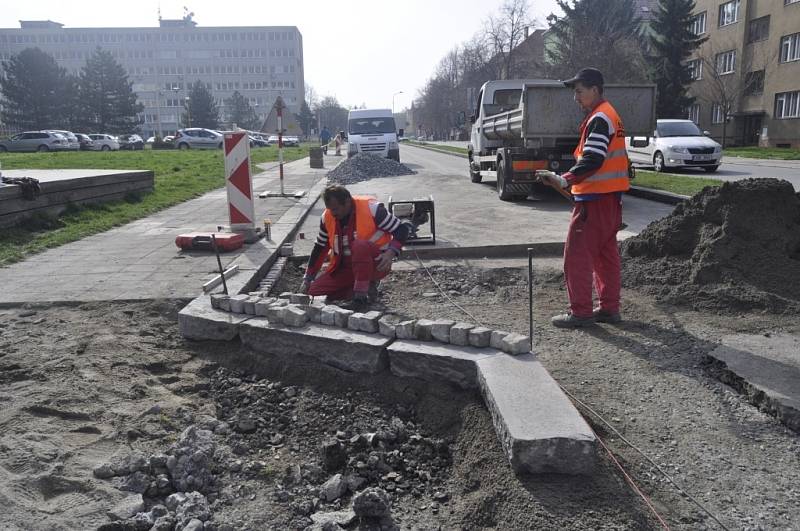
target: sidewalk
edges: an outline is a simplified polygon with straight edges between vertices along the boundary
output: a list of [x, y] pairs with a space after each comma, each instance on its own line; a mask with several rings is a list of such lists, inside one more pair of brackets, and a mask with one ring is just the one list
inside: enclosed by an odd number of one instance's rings
[[[226, 190], [222, 188], [120, 227], [35, 255], [22, 262], [0, 269], [0, 284], [4, 285], [0, 298], [0, 305], [21, 303], [148, 299], [161, 298], [192, 298], [202, 293], [202, 285], [217, 274], [218, 269], [214, 253], [181, 251], [173, 242], [179, 233], [215, 230], [218, 225], [228, 225]], [[234, 278], [234, 284], [243, 283], [250, 275], [243, 270], [258, 268], [275, 251], [283, 236], [292, 230], [317, 198], [326, 173], [344, 158], [325, 157], [325, 169], [310, 169], [308, 157], [284, 165], [286, 193], [318, 187], [302, 198], [257, 198], [259, 191], [279, 191], [278, 167], [272, 163], [264, 166], [270, 169], [253, 177], [257, 224], [268, 218], [273, 221], [272, 242], [260, 240], [237, 251], [222, 254], [223, 267], [239, 263], [241, 271]]]
[[727, 164], [751, 165], [753, 166], [770, 167], [790, 169], [800, 171], [800, 160], [765, 159], [748, 158], [725, 155], [723, 156], [722, 163]]

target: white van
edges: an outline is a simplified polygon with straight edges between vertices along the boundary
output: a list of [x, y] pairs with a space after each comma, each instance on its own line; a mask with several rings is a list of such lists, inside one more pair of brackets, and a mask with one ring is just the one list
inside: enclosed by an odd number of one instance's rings
[[399, 147], [395, 122], [391, 109], [361, 109], [349, 111], [348, 120], [348, 158], [358, 153], [369, 153], [392, 159], [399, 162]]

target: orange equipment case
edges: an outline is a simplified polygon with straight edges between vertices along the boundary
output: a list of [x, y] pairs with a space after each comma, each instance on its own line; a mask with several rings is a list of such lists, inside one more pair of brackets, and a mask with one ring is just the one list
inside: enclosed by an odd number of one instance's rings
[[221, 233], [217, 232], [215, 233], [193, 233], [181, 234], [177, 236], [175, 242], [178, 247], [184, 250], [204, 250], [213, 251], [212, 238], [213, 234], [219, 251], [230, 251], [238, 249], [243, 246], [244, 240], [244, 235], [236, 233]]

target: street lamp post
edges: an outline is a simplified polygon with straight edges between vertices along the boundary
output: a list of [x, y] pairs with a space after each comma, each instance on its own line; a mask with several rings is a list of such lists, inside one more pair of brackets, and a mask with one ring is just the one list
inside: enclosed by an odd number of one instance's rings
[[395, 109], [395, 103], [394, 105], [395, 100], [395, 96], [399, 94], [403, 94], [403, 91], [397, 91], [399, 92], [395, 92], [392, 97], [392, 113], [394, 117]]

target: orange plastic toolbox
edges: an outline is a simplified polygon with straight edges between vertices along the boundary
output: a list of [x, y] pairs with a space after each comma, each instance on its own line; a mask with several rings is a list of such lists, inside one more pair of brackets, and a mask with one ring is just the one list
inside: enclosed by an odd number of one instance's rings
[[177, 236], [175, 242], [178, 247], [185, 250], [204, 250], [213, 251], [212, 240], [212, 234], [213, 234], [219, 251], [230, 251], [238, 249], [243, 246], [244, 240], [244, 235], [235, 233], [192, 233], [182, 234]]

